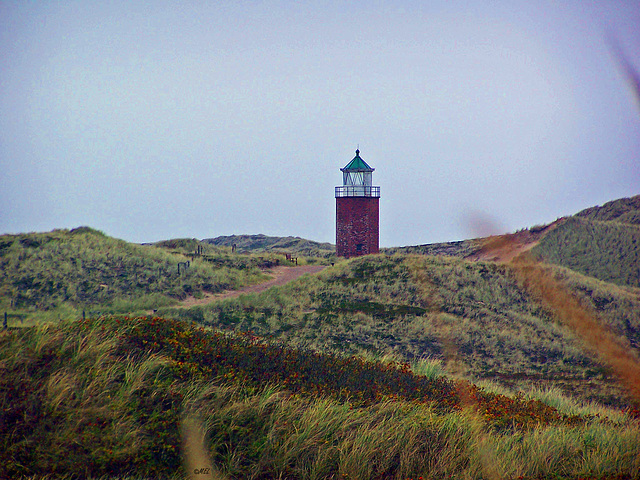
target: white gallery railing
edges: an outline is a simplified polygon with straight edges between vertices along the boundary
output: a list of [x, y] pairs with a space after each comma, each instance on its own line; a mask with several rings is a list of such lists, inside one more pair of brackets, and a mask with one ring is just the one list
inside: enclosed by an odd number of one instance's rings
[[380, 186], [364, 186], [360, 185], [356, 186], [349, 185], [347, 186], [341, 186], [335, 187], [335, 198], [344, 197], [380, 197]]

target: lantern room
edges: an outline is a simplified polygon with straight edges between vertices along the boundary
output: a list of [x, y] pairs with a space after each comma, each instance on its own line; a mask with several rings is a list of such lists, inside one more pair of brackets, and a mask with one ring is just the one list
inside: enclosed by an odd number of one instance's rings
[[356, 150], [356, 155], [345, 167], [340, 169], [343, 173], [343, 186], [337, 187], [335, 193], [336, 198], [341, 197], [380, 197], [380, 188], [372, 186], [372, 173], [375, 169], [370, 167], [360, 156], [359, 150]]

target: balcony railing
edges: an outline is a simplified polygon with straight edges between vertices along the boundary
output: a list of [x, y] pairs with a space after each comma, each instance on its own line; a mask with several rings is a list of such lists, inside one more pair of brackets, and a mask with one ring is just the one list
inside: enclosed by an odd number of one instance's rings
[[380, 197], [380, 186], [363, 186], [361, 185], [357, 186], [350, 185], [346, 186], [341, 186], [335, 187], [335, 198], [344, 197]]

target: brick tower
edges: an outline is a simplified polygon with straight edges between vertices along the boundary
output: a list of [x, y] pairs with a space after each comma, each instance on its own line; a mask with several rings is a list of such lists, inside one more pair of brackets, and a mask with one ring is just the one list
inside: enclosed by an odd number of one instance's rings
[[373, 170], [359, 155], [360, 151], [356, 149], [356, 156], [342, 169], [343, 175], [343, 185], [335, 187], [336, 207], [336, 255], [347, 258], [379, 252], [379, 208], [380, 186], [372, 186], [372, 174]]

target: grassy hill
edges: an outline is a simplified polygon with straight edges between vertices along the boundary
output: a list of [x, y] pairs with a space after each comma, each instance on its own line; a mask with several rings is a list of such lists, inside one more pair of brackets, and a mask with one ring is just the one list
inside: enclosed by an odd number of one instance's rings
[[297, 237], [274, 237], [260, 234], [258, 235], [243, 235], [221, 236], [203, 240], [202, 242], [212, 245], [229, 247], [236, 246], [238, 252], [248, 253], [269, 252], [281, 252], [294, 253], [311, 257], [327, 257], [335, 254], [335, 246], [329, 243], [321, 243], [308, 240]]
[[448, 242], [444, 242], [432, 244], [426, 244], [413, 246], [395, 247], [381, 249], [383, 253], [391, 255], [396, 254], [414, 254], [438, 256], [449, 256], [465, 258], [474, 254], [481, 250], [483, 242], [479, 239], [471, 239], [462, 241]]
[[[188, 296], [198, 296], [206, 292], [217, 292], [242, 286], [265, 278], [260, 271], [260, 258], [234, 256], [233, 260], [216, 266], [200, 258], [185, 256], [179, 248], [171, 252], [166, 241], [163, 248], [149, 245], [137, 245], [109, 237], [98, 231], [83, 227], [72, 230], [55, 230], [51, 232], [0, 236], [0, 271], [4, 272], [0, 279], [0, 309], [11, 312], [14, 316], [47, 318], [46, 312], [53, 318], [69, 316], [83, 309], [104, 312], [128, 312], [143, 311], [174, 303]], [[183, 248], [185, 242], [177, 241]]]
[[600, 221], [587, 219], [580, 216], [570, 218], [543, 238], [533, 251], [537, 258], [546, 262], [564, 266], [586, 275], [620, 285], [640, 287], [640, 225], [627, 224], [610, 221]]
[[[622, 393], [615, 380], [593, 352], [586, 351], [571, 330], [555, 321], [553, 312], [524, 288], [511, 267], [488, 262], [474, 262], [456, 258], [396, 255], [392, 257], [380, 255], [360, 258], [325, 269], [321, 274], [258, 294], [250, 295], [188, 310], [161, 309], [159, 313], [222, 329], [249, 331], [294, 345], [347, 354], [392, 354], [398, 359], [415, 362], [424, 357], [441, 362], [448, 373], [492, 380], [517, 389], [534, 386], [555, 386], [587, 400], [597, 400], [613, 404], [620, 402]], [[633, 349], [640, 345], [640, 296], [637, 290], [619, 287], [574, 273], [570, 270], [549, 267], [549, 275], [562, 279], [576, 295]]]
[[570, 268], [576, 271], [605, 281], [628, 286], [640, 287], [640, 196], [610, 202], [601, 207], [595, 207], [584, 210], [569, 218], [556, 228], [548, 233], [532, 251], [540, 260]]
[[640, 225], [640, 195], [632, 197], [624, 198], [608, 202], [601, 206], [590, 207], [576, 214], [579, 217], [591, 220], [602, 221], [613, 221], [619, 223], [624, 223]]
[[554, 393], [557, 409], [533, 396], [495, 394], [465, 382], [414, 374], [408, 365], [328, 355], [262, 341], [250, 335], [229, 336], [203, 330], [182, 322], [153, 318], [112, 317], [0, 332], [0, 407], [0, 475], [4, 478], [273, 478], [312, 479], [316, 478], [387, 479], [427, 478], [634, 479], [640, 474], [640, 429], [634, 412], [622, 413], [597, 407], [581, 407]]
[[[254, 236], [226, 237], [218, 242], [179, 238], [150, 245], [133, 245], [88, 228], [0, 237], [0, 306], [10, 313], [11, 327], [19, 315], [36, 320], [37, 327], [0, 330], [0, 477], [107, 478], [422, 478], [632, 479], [640, 477], [640, 399], [604, 347], [609, 336], [635, 368], [640, 364], [640, 290], [638, 283], [636, 197], [607, 204], [544, 226], [493, 238], [385, 250], [382, 254], [347, 260], [335, 259], [331, 250], [300, 239]], [[189, 308], [174, 308], [178, 300], [259, 282], [265, 269], [288, 263], [278, 252], [316, 252], [304, 261], [336, 264], [280, 287]], [[528, 252], [541, 264], [489, 260], [496, 244]], [[592, 317], [594, 329], [581, 332], [566, 316]], [[76, 321], [83, 309], [124, 315]], [[153, 309], [160, 317], [131, 315]], [[537, 275], [553, 289], [537, 287]]]
[[588, 208], [572, 216], [560, 219], [548, 225], [540, 225], [511, 234], [501, 235], [487, 239], [474, 239], [452, 242], [390, 248], [384, 249], [384, 253], [391, 254], [397, 253], [459, 257], [474, 260], [478, 258], [488, 242], [511, 244], [515, 246], [533, 246], [532, 253], [540, 261], [566, 267], [585, 275], [616, 284], [636, 287], [640, 287], [640, 195], [634, 197], [618, 199], [599, 206]]

